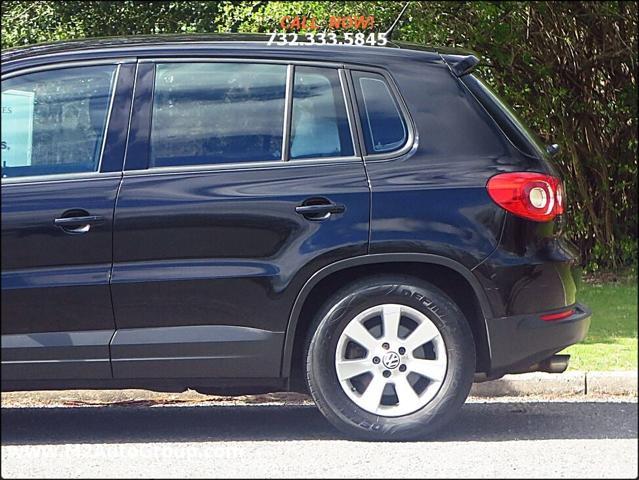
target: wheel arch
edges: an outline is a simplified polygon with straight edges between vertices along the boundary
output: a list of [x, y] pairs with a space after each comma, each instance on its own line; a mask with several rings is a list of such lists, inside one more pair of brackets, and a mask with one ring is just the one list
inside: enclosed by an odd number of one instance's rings
[[[431, 254], [407, 253], [385, 253], [366, 255], [338, 261], [320, 269], [308, 279], [297, 295], [290, 313], [287, 325], [281, 367], [281, 377], [292, 379], [293, 358], [296, 345], [303, 341], [298, 328], [302, 319], [302, 327], [310, 326], [303, 319], [304, 308], [307, 304], [307, 300], [312, 299], [314, 289], [332, 278], [348, 276], [348, 272], [353, 272], [355, 278], [361, 275], [362, 267], [374, 269], [382, 267], [386, 269], [384, 273], [399, 273], [395, 268], [402, 264], [409, 264], [421, 268], [431, 266], [463, 278], [474, 294], [474, 298], [477, 307], [476, 311], [482, 317], [478, 319], [467, 319], [473, 328], [473, 321], [481, 323], [481, 327], [475, 323], [473, 330], [475, 336], [480, 335], [476, 340], [478, 350], [482, 348], [486, 357], [485, 362], [489, 362], [490, 356], [490, 344], [485, 320], [492, 317], [492, 310], [486, 294], [476, 277], [464, 266], [458, 262], [442, 256]], [[303, 328], [302, 335], [306, 334], [307, 329]], [[416, 275], [421, 278], [424, 276]]]

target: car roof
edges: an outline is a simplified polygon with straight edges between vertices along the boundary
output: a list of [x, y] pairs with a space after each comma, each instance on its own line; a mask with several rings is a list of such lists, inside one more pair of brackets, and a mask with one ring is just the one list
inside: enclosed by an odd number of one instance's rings
[[206, 34], [172, 35], [158, 34], [152, 35], [92, 38], [36, 44], [3, 50], [1, 58], [4, 65], [22, 60], [48, 59], [55, 57], [64, 60], [95, 58], [110, 56], [124, 57], [173, 55], [177, 52], [185, 56], [195, 56], [213, 52], [227, 55], [288, 58], [342, 62], [346, 63], [383, 64], [390, 59], [412, 59], [428, 62], [441, 62], [442, 56], [460, 57], [473, 53], [462, 50], [427, 46], [411, 43], [391, 41], [385, 46], [313, 45], [306, 41], [304, 35], [300, 35], [300, 45], [267, 45], [270, 35], [266, 34]]

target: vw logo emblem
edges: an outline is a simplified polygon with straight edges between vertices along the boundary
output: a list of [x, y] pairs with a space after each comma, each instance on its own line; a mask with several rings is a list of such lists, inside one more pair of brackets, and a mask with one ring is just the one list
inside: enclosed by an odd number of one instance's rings
[[382, 361], [384, 366], [389, 369], [393, 369], [397, 367], [400, 363], [400, 358], [398, 354], [394, 352], [388, 352], [383, 356]]

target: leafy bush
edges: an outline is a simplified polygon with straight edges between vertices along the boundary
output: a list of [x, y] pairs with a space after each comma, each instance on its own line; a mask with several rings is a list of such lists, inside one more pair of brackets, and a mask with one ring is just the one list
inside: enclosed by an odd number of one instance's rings
[[[590, 270], [613, 269], [637, 262], [637, 2], [427, 2], [411, 3], [395, 39], [428, 44], [466, 48], [479, 52], [482, 58], [481, 73], [491, 86], [504, 97], [546, 142], [560, 144], [563, 151], [555, 158], [566, 182], [569, 205], [567, 228], [571, 237], [581, 250], [584, 263]], [[253, 2], [139, 1], [101, 2], [7, 1], [2, 4], [2, 48], [44, 41], [111, 35], [200, 32], [268, 32], [277, 29], [281, 15], [310, 15], [325, 20], [331, 15], [375, 15], [375, 31], [391, 24], [402, 6], [399, 2]]]

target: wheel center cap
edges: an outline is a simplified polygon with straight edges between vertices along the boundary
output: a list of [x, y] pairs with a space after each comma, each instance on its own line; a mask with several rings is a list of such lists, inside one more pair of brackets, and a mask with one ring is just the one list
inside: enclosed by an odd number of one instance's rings
[[394, 369], [398, 367], [400, 363], [400, 359], [399, 355], [395, 352], [390, 351], [392, 352], [388, 352], [382, 357], [382, 362], [385, 367], [389, 369]]

